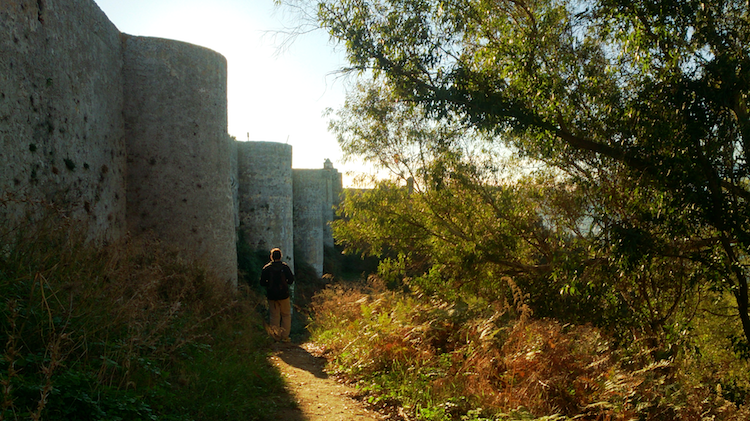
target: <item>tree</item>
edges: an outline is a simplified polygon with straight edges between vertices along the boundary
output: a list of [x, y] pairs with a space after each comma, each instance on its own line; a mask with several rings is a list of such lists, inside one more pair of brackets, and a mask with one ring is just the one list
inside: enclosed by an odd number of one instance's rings
[[460, 128], [450, 116], [439, 120], [428, 119], [418, 105], [395, 100], [388, 88], [378, 84], [363, 84], [349, 96], [330, 124], [344, 150], [389, 170], [395, 179], [381, 182], [372, 190], [348, 195], [340, 208], [343, 217], [334, 224], [335, 237], [346, 251], [376, 255], [384, 259], [379, 272], [393, 287], [404, 284], [444, 299], [459, 300], [477, 296], [491, 302], [516, 301], [519, 285], [528, 298], [525, 302], [539, 315], [577, 323], [593, 323], [621, 334], [644, 332], [651, 338], [660, 338], [666, 327], [676, 323], [689, 293], [695, 291], [696, 279], [708, 279], [705, 272], [689, 260], [663, 256], [664, 234], [652, 225], [680, 225], [681, 215], [650, 204], [656, 192], [621, 185], [629, 181], [599, 172], [597, 183], [570, 183], [557, 171], [533, 171], [512, 165], [517, 160], [492, 149], [492, 141]]
[[[720, 272], [720, 287], [733, 292], [745, 336], [750, 338], [746, 257], [750, 243], [750, 190], [747, 179], [750, 148], [750, 120], [747, 113], [750, 90], [750, 9], [746, 1], [673, 1], [433, 0], [316, 0], [317, 22], [345, 47], [351, 70], [365, 72], [390, 88], [398, 100], [419, 105], [426, 116], [438, 120], [454, 115], [465, 127], [478, 130], [562, 170], [578, 183], [617, 178], [623, 186], [650, 192], [650, 215], [658, 215], [657, 206], [673, 216], [667, 221], [645, 218], [650, 228], [659, 232], [661, 254], [696, 261]], [[610, 235], [633, 239], [644, 232], [642, 227], [613, 225]]]

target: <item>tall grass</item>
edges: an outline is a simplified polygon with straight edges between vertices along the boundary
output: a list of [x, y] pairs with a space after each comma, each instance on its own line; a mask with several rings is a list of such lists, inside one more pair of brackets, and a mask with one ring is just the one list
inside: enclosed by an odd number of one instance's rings
[[4, 345], [0, 362], [0, 420], [157, 420], [249, 420], [272, 419], [275, 407], [289, 405], [279, 374], [267, 364], [261, 318], [256, 310], [260, 299], [245, 288], [239, 292], [222, 281], [212, 278], [202, 266], [155, 241], [126, 240], [105, 246], [85, 240], [82, 229], [58, 212], [33, 224], [17, 227], [0, 227], [0, 342]]
[[[586, 420], [742, 420], [750, 418], [750, 398], [744, 393], [749, 365], [730, 353], [705, 357], [701, 355], [723, 345], [703, 339], [702, 354], [694, 347], [671, 353], [649, 348], [644, 339], [620, 348], [601, 330], [588, 326], [564, 325], [552, 319], [533, 319], [515, 307], [474, 299], [449, 303], [422, 296], [400, 294], [378, 287], [378, 282], [365, 286], [349, 287], [335, 286], [318, 294], [314, 302], [312, 331], [314, 340], [323, 344], [330, 357], [332, 370], [356, 383], [368, 396], [369, 401], [382, 407], [401, 406], [411, 419], [431, 420], [581, 419]], [[721, 387], [722, 379], [735, 379], [732, 395]], [[737, 380], [736, 373], [744, 370], [744, 382]]]

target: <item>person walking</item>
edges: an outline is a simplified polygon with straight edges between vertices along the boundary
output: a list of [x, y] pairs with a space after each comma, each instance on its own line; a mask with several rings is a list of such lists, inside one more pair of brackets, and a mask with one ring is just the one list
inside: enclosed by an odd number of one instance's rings
[[260, 285], [265, 288], [269, 307], [270, 319], [270, 332], [274, 339], [284, 342], [290, 342], [289, 336], [291, 328], [291, 311], [290, 290], [289, 286], [293, 284], [294, 280], [294, 275], [289, 267], [286, 263], [281, 261], [282, 253], [278, 247], [271, 250], [271, 261], [263, 267], [260, 281]]

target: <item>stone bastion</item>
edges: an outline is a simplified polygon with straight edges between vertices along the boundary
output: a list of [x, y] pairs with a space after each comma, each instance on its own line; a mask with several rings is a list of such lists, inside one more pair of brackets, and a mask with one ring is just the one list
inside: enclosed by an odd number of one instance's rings
[[56, 206], [87, 228], [91, 241], [110, 242], [129, 234], [153, 236], [164, 244], [176, 247], [207, 263], [210, 270], [228, 282], [237, 284], [236, 231], [242, 229], [251, 247], [261, 251], [281, 246], [287, 262], [293, 265], [296, 251], [313, 267], [322, 269], [323, 248], [334, 243], [328, 226], [341, 189], [341, 176], [327, 161], [320, 170], [292, 170], [292, 146], [269, 142], [238, 142], [227, 135], [226, 59], [216, 52], [187, 43], [156, 38], [130, 36], [120, 33], [92, 0], [2, 0], [0, 8], [0, 220], [12, 225], [24, 224], [44, 216], [46, 206]]

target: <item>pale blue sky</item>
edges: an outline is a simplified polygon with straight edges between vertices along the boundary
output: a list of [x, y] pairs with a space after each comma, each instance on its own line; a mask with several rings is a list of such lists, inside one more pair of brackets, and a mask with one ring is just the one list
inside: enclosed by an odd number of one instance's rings
[[344, 165], [341, 161], [341, 153], [334, 136], [327, 131], [328, 120], [321, 115], [326, 107], [338, 108], [344, 103], [345, 81], [333, 73], [344, 64], [343, 53], [335, 51], [326, 34], [320, 31], [298, 37], [292, 44], [284, 48], [279, 48], [285, 37], [274, 32], [296, 26], [300, 20], [290, 12], [275, 8], [273, 0], [94, 0], [121, 32], [132, 35], [167, 38], [207, 47], [225, 56], [228, 63], [228, 133], [242, 140], [257, 140], [290, 143], [293, 147], [293, 168], [322, 168], [325, 159], [330, 158], [341, 172], [360, 170], [359, 166], [352, 164]]

